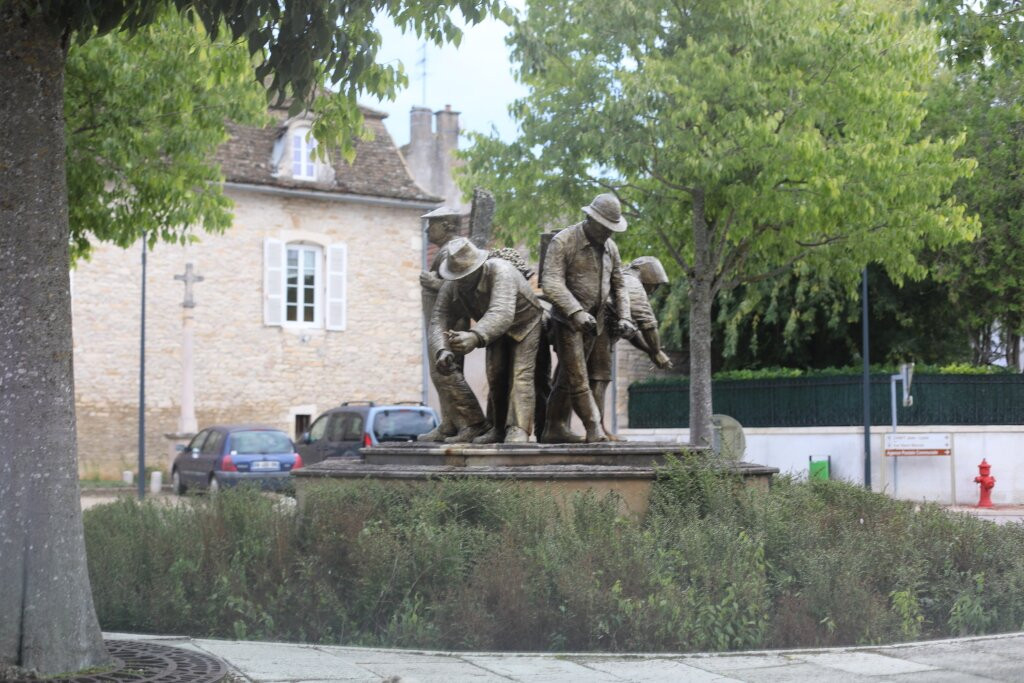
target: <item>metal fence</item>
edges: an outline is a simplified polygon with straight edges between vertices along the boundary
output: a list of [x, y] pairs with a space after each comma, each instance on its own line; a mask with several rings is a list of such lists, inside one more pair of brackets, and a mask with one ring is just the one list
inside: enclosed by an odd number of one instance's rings
[[[732, 416], [746, 427], [790, 427], [853, 426], [863, 424], [862, 376], [849, 376], [748, 380], [718, 380], [713, 382], [713, 408], [715, 413]], [[1024, 375], [1002, 374], [998, 375], [916, 375], [912, 383], [913, 406], [905, 409], [901, 403], [901, 385], [897, 385], [897, 417], [900, 425], [1024, 425]], [[631, 428], [688, 427], [689, 384], [684, 380], [677, 383], [634, 383], [629, 388], [629, 424]], [[891, 424], [890, 380], [888, 375], [871, 375], [871, 424], [880, 425]]]

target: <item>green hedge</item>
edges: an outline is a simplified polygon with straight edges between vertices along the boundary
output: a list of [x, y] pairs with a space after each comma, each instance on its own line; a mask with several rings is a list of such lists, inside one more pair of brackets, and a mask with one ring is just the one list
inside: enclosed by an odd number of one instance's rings
[[[863, 424], [862, 378], [853, 374], [819, 377], [784, 377], [744, 380], [717, 379], [712, 382], [714, 413], [730, 415], [747, 427], [792, 427], [851, 426]], [[1024, 425], [1024, 374], [1000, 374], [915, 374], [912, 385], [913, 407], [905, 408], [901, 405], [902, 385], [897, 385], [898, 423], [906, 425]], [[633, 428], [688, 427], [689, 384], [684, 378], [673, 381], [639, 382], [629, 386], [629, 425]], [[871, 423], [877, 425], [891, 424], [890, 378], [888, 374], [872, 374], [871, 379]]]
[[617, 516], [615, 500], [581, 496], [563, 509], [548, 496], [505, 483], [446, 480], [417, 487], [356, 481], [325, 483], [310, 491], [301, 511], [256, 492], [234, 489], [176, 506], [128, 498], [85, 511], [85, 528], [90, 577], [100, 624], [107, 631], [178, 633], [192, 636], [434, 649], [670, 652], [864, 644], [1016, 630], [1024, 623], [1024, 525], [999, 526], [965, 514], [952, 515], [933, 505], [914, 505], [835, 480], [803, 483], [779, 476], [768, 492], [744, 488], [715, 470], [672, 464], [653, 492], [650, 512], [641, 523]]

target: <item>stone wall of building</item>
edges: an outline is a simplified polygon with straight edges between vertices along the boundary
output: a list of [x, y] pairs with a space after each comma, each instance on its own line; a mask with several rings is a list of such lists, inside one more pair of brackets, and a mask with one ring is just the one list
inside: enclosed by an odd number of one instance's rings
[[[234, 189], [228, 192], [236, 202], [235, 226], [221, 236], [198, 233], [200, 242], [186, 246], [159, 244], [148, 256], [146, 328], [146, 446], [149, 464], [165, 466], [170, 442], [162, 435], [177, 431], [180, 406], [183, 283], [173, 279], [190, 261], [206, 280], [194, 286], [194, 364], [196, 413], [200, 428], [213, 423], [259, 422], [293, 432], [296, 414], [315, 415], [346, 400], [417, 401], [422, 399], [420, 272], [422, 256], [421, 208], [400, 208], [277, 196]], [[74, 350], [80, 469], [85, 476], [113, 476], [136, 465], [139, 364], [140, 245], [126, 249], [99, 245], [90, 261], [78, 264], [73, 276]], [[345, 331], [263, 325], [265, 238], [325, 245], [342, 242], [347, 245], [347, 322]]]

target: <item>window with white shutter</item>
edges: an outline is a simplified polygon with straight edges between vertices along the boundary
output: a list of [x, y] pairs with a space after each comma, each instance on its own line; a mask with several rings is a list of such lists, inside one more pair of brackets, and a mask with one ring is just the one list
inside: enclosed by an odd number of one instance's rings
[[346, 329], [347, 319], [347, 244], [341, 243], [319, 246], [308, 241], [296, 242], [267, 238], [264, 243], [264, 324], [291, 327], [314, 327], [340, 331]]

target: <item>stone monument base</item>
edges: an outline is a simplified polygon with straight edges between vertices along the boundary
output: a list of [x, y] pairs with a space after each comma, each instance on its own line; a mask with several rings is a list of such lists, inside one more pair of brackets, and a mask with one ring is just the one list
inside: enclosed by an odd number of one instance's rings
[[[612, 492], [618, 496], [623, 514], [639, 519], [646, 513], [653, 484], [668, 455], [709, 451], [673, 443], [612, 442], [592, 444], [499, 444], [491, 445], [414, 443], [390, 443], [362, 449], [364, 460], [331, 459], [294, 471], [293, 478], [300, 508], [308, 487], [324, 481], [373, 479], [398, 485], [420, 483], [441, 478], [470, 478], [508, 481], [549, 492], [563, 503], [577, 492], [592, 491], [601, 498]], [[723, 471], [739, 475], [746, 485], [767, 489], [777, 468], [742, 462], [726, 462], [719, 464]]]

